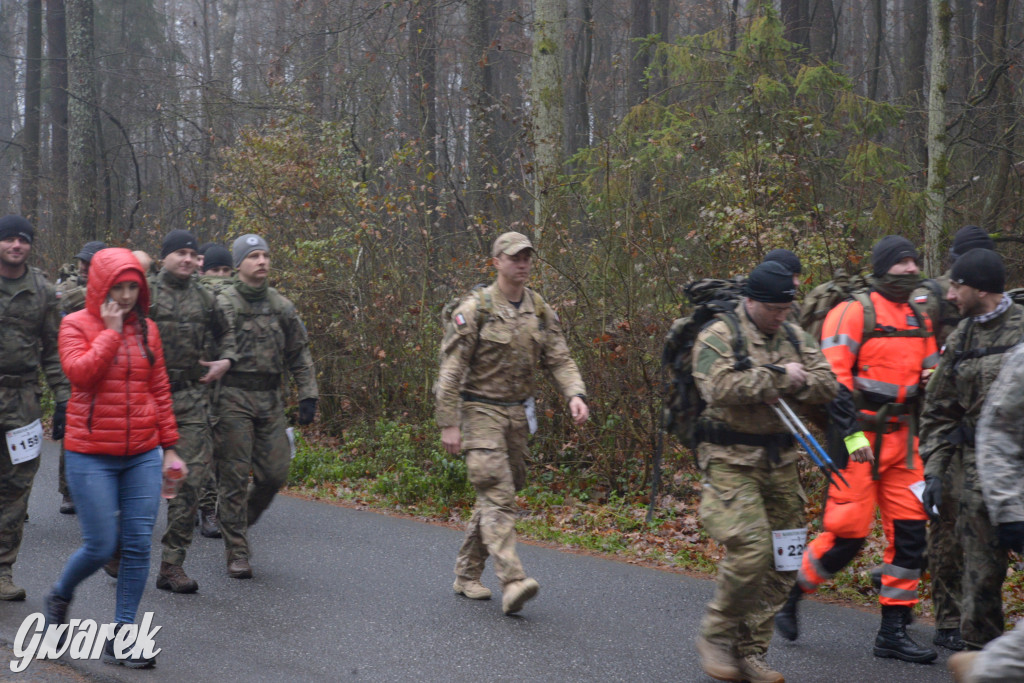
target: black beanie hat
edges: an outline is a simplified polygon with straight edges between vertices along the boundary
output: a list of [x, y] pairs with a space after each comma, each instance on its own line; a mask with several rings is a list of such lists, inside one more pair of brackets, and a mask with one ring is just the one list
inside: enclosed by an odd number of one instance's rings
[[168, 233], [165, 237], [162, 243], [160, 255], [161, 259], [166, 258], [166, 256], [180, 249], [189, 248], [198, 251], [198, 238], [191, 232], [186, 230], [176, 229]]
[[204, 273], [213, 268], [226, 266], [233, 268], [231, 252], [226, 247], [213, 243], [209, 243], [205, 252], [202, 269]]
[[754, 268], [744, 285], [743, 294], [752, 300], [765, 303], [788, 303], [793, 301], [796, 295], [796, 291], [793, 282], [793, 275], [787, 267], [776, 261], [766, 261]]
[[956, 259], [973, 249], [982, 249], [995, 250], [995, 244], [989, 235], [987, 231], [977, 226], [971, 225], [967, 225], [958, 230], [955, 234], [950, 251], [950, 256], [954, 259]]
[[85, 243], [80, 251], [75, 258], [82, 260], [86, 263], [90, 263], [95, 254], [101, 250], [107, 248], [107, 243], [100, 241], [90, 241]]
[[12, 214], [0, 218], [0, 240], [4, 240], [16, 237], [21, 237], [31, 244], [34, 238], [34, 228], [28, 220], [21, 216]]
[[798, 256], [793, 252], [787, 249], [780, 248], [769, 251], [764, 258], [762, 262], [776, 262], [780, 263], [789, 269], [792, 275], [802, 274], [802, 265]]
[[974, 248], [961, 255], [952, 266], [951, 280], [959, 284], [963, 284], [985, 292], [996, 293], [1003, 293], [1005, 289], [1005, 282], [1006, 274], [1003, 262], [998, 253], [990, 249], [980, 248]]
[[206, 252], [212, 247], [217, 245], [213, 242], [208, 242], [203, 244], [196, 250], [199, 254], [205, 257]]
[[919, 254], [911, 242], [902, 236], [890, 235], [881, 239], [872, 249], [871, 258], [874, 277], [881, 278], [896, 264], [906, 258], [910, 257], [919, 260]]

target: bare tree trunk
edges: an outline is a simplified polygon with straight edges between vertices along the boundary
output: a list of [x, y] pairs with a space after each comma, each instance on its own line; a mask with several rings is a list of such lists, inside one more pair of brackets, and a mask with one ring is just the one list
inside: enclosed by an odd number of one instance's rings
[[97, 173], [97, 145], [94, 107], [97, 95], [94, 59], [93, 12], [93, 0], [66, 0], [69, 111], [68, 122], [69, 143], [68, 147], [69, 185], [68, 198], [68, 236], [85, 241], [97, 239], [98, 196]]
[[630, 25], [629, 64], [627, 75], [627, 106], [631, 107], [639, 103], [647, 96], [647, 86], [645, 80], [645, 72], [650, 62], [650, 51], [643, 45], [644, 40], [651, 32], [651, 7], [650, 0], [632, 0], [632, 16]]
[[562, 161], [562, 145], [564, 99], [561, 68], [567, 9], [566, 0], [534, 0], [534, 12], [531, 89], [533, 109], [533, 125], [535, 196], [534, 200], [535, 242], [540, 244], [543, 231], [557, 212], [552, 205], [552, 194], [556, 188]]
[[492, 85], [492, 71], [489, 54], [491, 41], [487, 18], [488, 0], [467, 0], [467, 43], [469, 47], [466, 68], [470, 114], [468, 162], [468, 201], [470, 215], [486, 215], [486, 205], [485, 180], [488, 176], [488, 160], [491, 156], [487, 140], [494, 133], [489, 112], [497, 104], [488, 100]]
[[[1014, 86], [1009, 76], [1002, 73], [996, 86], [996, 114], [995, 119], [998, 153], [990, 189], [986, 196], [983, 213], [983, 227], [992, 232], [997, 231], [1000, 213], [1005, 203], [1008, 182], [1011, 173], [1015, 143], [1015, 130], [1016, 124]], [[996, 70], [1010, 58], [1007, 47], [1008, 0], [995, 0], [992, 29], [992, 54]]]
[[0, 205], [8, 206], [12, 205], [12, 183], [14, 158], [17, 148], [11, 143], [15, 129], [15, 121], [17, 117], [16, 71], [13, 47], [9, 38], [9, 32], [3, 28], [14, 25], [14, 12], [12, 0], [0, 0]]
[[217, 109], [212, 119], [213, 137], [225, 144], [230, 144], [232, 136], [232, 122], [228, 111], [233, 95], [233, 73], [232, 62], [237, 22], [238, 4], [239, 0], [221, 0], [218, 9], [217, 28], [214, 49], [212, 76], [213, 80], [212, 89], [218, 101]]
[[815, 0], [810, 4], [809, 17], [810, 28], [808, 40], [809, 48], [814, 59], [820, 62], [826, 62], [833, 59], [834, 50], [836, 41], [836, 20], [833, 0]]
[[930, 39], [931, 47], [931, 59], [929, 97], [928, 136], [928, 180], [924, 243], [925, 261], [925, 273], [940, 273], [941, 265], [939, 245], [943, 232], [949, 159], [946, 126], [946, 94], [948, 89], [949, 57], [952, 13], [949, 0], [934, 0], [931, 4]]
[[50, 167], [51, 184], [49, 195], [51, 214], [51, 224], [63, 233], [66, 227], [67, 214], [68, 166], [67, 148], [68, 144], [68, 95], [67, 48], [64, 0], [47, 0], [46, 11], [49, 88], [49, 120], [51, 132]]
[[436, 167], [438, 161], [436, 148], [437, 136], [437, 116], [435, 83], [437, 69], [436, 20], [436, 0], [417, 0], [410, 7], [410, 15], [408, 24], [410, 61], [408, 90], [411, 99], [409, 110], [413, 115], [413, 120], [417, 135], [421, 138], [430, 163]]
[[928, 0], [907, 0], [904, 10], [904, 32], [905, 36], [904, 49], [904, 86], [901, 99], [910, 107], [908, 114], [910, 147], [922, 161], [927, 154], [927, 117], [924, 112], [924, 95], [928, 15]]
[[36, 221], [39, 194], [41, 117], [42, 33], [42, 0], [28, 0], [26, 4], [27, 16], [25, 85], [25, 106], [24, 123], [21, 136], [22, 148], [21, 212], [29, 220]]
[[566, 111], [565, 157], [570, 157], [580, 149], [589, 145], [590, 131], [589, 84], [593, 45], [593, 29], [592, 0], [580, 0], [577, 15], [573, 17], [569, 33], [572, 38], [567, 56], [569, 61]]
[[872, 0], [872, 16], [874, 24], [871, 38], [872, 42], [872, 50], [871, 65], [869, 74], [868, 97], [873, 100], [877, 100], [882, 71], [882, 46], [884, 38], [884, 22], [885, 0]]
[[808, 0], [780, 0], [780, 17], [785, 28], [784, 33], [784, 38], [789, 41], [800, 45], [806, 48], [809, 47], [809, 9]]

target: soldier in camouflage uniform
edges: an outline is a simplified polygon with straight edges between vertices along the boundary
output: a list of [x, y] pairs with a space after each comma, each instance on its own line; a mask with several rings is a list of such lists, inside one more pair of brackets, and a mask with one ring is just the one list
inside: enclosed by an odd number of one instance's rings
[[[208, 243], [200, 247], [200, 284], [216, 295], [225, 288], [233, 284], [231, 276], [232, 270], [231, 252], [220, 244]], [[205, 482], [201, 486], [199, 497], [199, 508], [197, 516], [197, 525], [202, 536], [210, 538], [222, 538], [216, 513], [217, 505], [217, 490], [215, 468], [211, 467]], [[212, 420], [215, 424], [216, 417], [211, 415]]]
[[161, 541], [163, 546], [161, 566], [156, 581], [156, 587], [178, 593], [193, 593], [199, 585], [185, 573], [182, 566], [192, 539], [201, 485], [210, 477], [213, 445], [208, 386], [222, 377], [237, 359], [234, 331], [214, 295], [192, 278], [198, 264], [197, 253], [198, 241], [193, 233], [183, 230], [173, 230], [164, 238], [161, 249], [162, 269], [148, 281], [152, 300], [149, 313], [160, 331], [179, 434], [177, 451], [188, 467], [188, 475], [180, 485], [176, 496], [168, 501], [168, 523]]
[[[955, 449], [944, 468], [942, 504], [939, 509], [939, 517], [931, 520], [928, 530], [926, 555], [931, 581], [931, 594], [935, 616], [936, 632], [933, 643], [951, 650], [962, 650], [965, 646], [960, 633], [961, 609], [961, 578], [964, 572], [963, 551], [956, 529], [962, 479], [960, 471], [960, 449]], [[941, 350], [961, 319], [955, 304], [945, 296], [950, 287], [951, 268], [959, 256], [974, 248], [994, 250], [995, 244], [982, 228], [969, 225], [963, 227], [955, 234], [949, 254], [949, 266], [945, 273], [933, 279], [930, 285], [919, 288], [911, 296], [919, 303], [924, 302], [924, 308], [932, 322], [937, 346]], [[927, 440], [927, 433], [922, 430], [922, 439]], [[928, 455], [922, 449], [922, 459]]]
[[516, 613], [538, 592], [539, 584], [525, 574], [515, 548], [515, 492], [525, 486], [528, 435], [536, 428], [533, 410], [534, 374], [538, 364], [550, 373], [577, 424], [585, 423], [590, 413], [585, 401], [585, 387], [575, 362], [571, 359], [557, 314], [537, 293], [526, 287], [535, 251], [527, 237], [511, 231], [498, 237], [491, 249], [497, 276], [496, 282], [465, 297], [453, 311], [442, 342], [440, 372], [435, 388], [436, 416], [445, 449], [454, 456], [464, 451], [468, 477], [476, 493], [476, 502], [455, 567], [454, 592], [475, 599], [488, 599], [492, 594], [480, 581], [487, 556], [494, 556], [495, 572], [502, 585], [504, 614]]
[[[267, 284], [270, 265], [269, 247], [263, 238], [249, 234], [236, 239], [231, 251], [239, 280], [218, 294], [218, 302], [224, 309], [235, 333], [238, 361], [222, 379], [214, 409], [217, 420], [215, 430], [215, 454], [219, 491], [218, 515], [226, 546], [228, 576], [241, 579], [252, 577], [247, 531], [269, 505], [277, 491], [286, 483], [290, 464], [290, 452], [281, 387], [286, 373], [291, 376], [298, 389], [300, 425], [310, 424], [315, 416], [318, 397], [318, 389], [306, 331], [293, 304]], [[248, 484], [250, 470], [253, 474], [253, 485]]]
[[[85, 244], [76, 256], [77, 263], [73, 268], [68, 268], [66, 274], [58, 280], [55, 287], [61, 310], [61, 316], [83, 309], [85, 305], [85, 297], [89, 265], [94, 255], [108, 245], [101, 241], [90, 241]], [[75, 514], [75, 505], [70, 495], [65, 476], [65, 461], [63, 444], [60, 448], [58, 489], [62, 499], [59, 510], [63, 514]]]
[[[52, 436], [56, 441], [63, 438], [67, 402], [70, 397], [70, 386], [61, 369], [57, 348], [59, 306], [55, 291], [39, 270], [26, 264], [34, 237], [34, 229], [24, 217], [10, 215], [0, 218], [0, 346], [4, 351], [0, 364], [0, 427], [4, 432], [33, 425], [41, 418], [39, 372], [43, 371], [56, 401]], [[20, 548], [30, 492], [40, 459], [38, 454], [17, 464], [3, 438], [0, 459], [0, 600], [24, 600], [26, 592], [12, 582], [12, 569]], [[23, 438], [39, 445], [43, 436], [40, 427]]]
[[[766, 261], [752, 271], [735, 314], [719, 318], [699, 333], [693, 352], [693, 378], [707, 406], [696, 427], [699, 464], [704, 474], [701, 519], [708, 534], [726, 548], [726, 558], [719, 564], [715, 593], [702, 622], [696, 649], [706, 674], [723, 681], [782, 682], [782, 675], [768, 668], [765, 657], [773, 630], [772, 620], [796, 581], [796, 571], [779, 572], [774, 569], [772, 531], [804, 528], [804, 495], [798, 475], [795, 441], [769, 405], [782, 397], [794, 403], [826, 404], [837, 395], [838, 383], [814, 339], [795, 324], [785, 323], [795, 292], [791, 273], [779, 263]], [[737, 335], [741, 336], [751, 365], [738, 364], [736, 345]]]
[[[976, 431], [976, 473], [983, 495], [988, 517], [995, 530], [995, 540], [1001, 553], [1011, 550], [1019, 554], [1024, 553], [1024, 344], [1018, 344], [1009, 352], [1000, 372], [990, 388], [979, 418]], [[949, 665], [954, 672], [956, 681], [967, 683], [990, 683], [1024, 680], [1024, 623], [1018, 623], [1014, 630], [988, 643], [981, 651], [959, 653], [950, 658]]]
[[961, 256], [953, 266], [949, 295], [965, 318], [947, 339], [946, 348], [935, 374], [929, 382], [922, 420], [922, 454], [926, 459], [924, 505], [933, 519], [941, 512], [935, 512], [945, 496], [946, 470], [959, 455], [960, 460], [953, 486], [961, 492], [957, 516], [957, 534], [963, 549], [963, 575], [960, 631], [963, 641], [971, 648], [978, 649], [1002, 633], [1004, 624], [1001, 587], [1007, 568], [1007, 552], [998, 548], [997, 533], [988, 516], [976, 465], [975, 428], [989, 389], [1007, 358], [1007, 351], [1024, 338], [1024, 308], [1013, 303], [1004, 292], [1005, 271], [998, 253], [984, 249], [974, 249]]

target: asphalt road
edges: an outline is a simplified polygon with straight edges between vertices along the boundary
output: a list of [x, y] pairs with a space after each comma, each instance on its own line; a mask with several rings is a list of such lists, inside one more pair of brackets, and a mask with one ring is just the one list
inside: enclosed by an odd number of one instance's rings
[[[452, 563], [462, 535], [457, 531], [414, 521], [280, 496], [251, 532], [255, 579], [242, 581], [226, 577], [222, 541], [197, 537], [185, 567], [201, 586], [197, 595], [176, 595], [153, 588], [164, 516], [158, 521], [152, 571], [140, 611], [154, 611], [154, 623], [163, 627], [155, 639], [161, 650], [155, 670], [135, 671], [96, 662], [33, 663], [25, 673], [15, 674], [0, 660], [0, 677], [20, 681], [92, 680], [200, 682], [269, 681], [710, 681], [701, 672], [692, 646], [701, 615], [714, 586], [709, 581], [521, 543], [523, 563], [542, 589], [518, 617], [502, 616], [497, 582], [489, 568], [483, 580], [497, 594], [491, 601], [472, 601], [452, 594]], [[944, 650], [936, 665], [914, 665], [872, 657], [871, 647], [878, 622], [878, 615], [805, 600], [801, 609], [803, 634], [797, 643], [774, 640], [768, 661], [791, 681], [830, 682], [949, 681]], [[10, 645], [25, 616], [42, 610], [43, 597], [80, 539], [76, 517], [58, 514], [56, 449], [48, 442], [31, 501], [29, 522], [14, 579], [30, 593], [24, 603], [0, 603], [0, 639]], [[115, 582], [100, 571], [80, 586], [69, 616], [107, 622], [113, 617]], [[910, 629], [919, 639], [931, 639], [931, 626], [915, 625]], [[0, 658], [10, 657], [10, 649], [0, 647]]]

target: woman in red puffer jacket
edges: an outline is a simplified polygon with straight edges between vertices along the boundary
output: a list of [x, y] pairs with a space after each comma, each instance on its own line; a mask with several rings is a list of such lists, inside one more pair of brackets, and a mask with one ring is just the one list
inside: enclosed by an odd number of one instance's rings
[[[65, 471], [84, 537], [81, 547], [72, 555], [44, 603], [47, 623], [65, 623], [75, 587], [103, 565], [119, 546], [121, 551], [115, 618], [118, 632], [123, 624], [133, 623], [149, 572], [151, 538], [160, 503], [161, 479], [172, 465], [187, 471], [174, 449], [178, 436], [161, 342], [155, 323], [145, 317], [149, 307], [149, 294], [144, 272], [136, 257], [128, 249], [110, 248], [98, 252], [91, 261], [85, 309], [68, 315], [62, 320], [58, 344], [62, 366], [73, 387], [67, 410]], [[115, 653], [111, 638], [104, 649], [104, 660], [136, 668], [150, 667], [155, 661], [139, 652]]]

